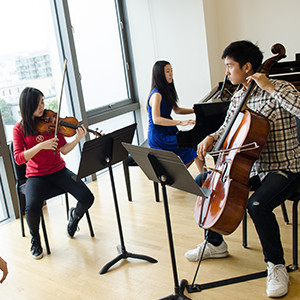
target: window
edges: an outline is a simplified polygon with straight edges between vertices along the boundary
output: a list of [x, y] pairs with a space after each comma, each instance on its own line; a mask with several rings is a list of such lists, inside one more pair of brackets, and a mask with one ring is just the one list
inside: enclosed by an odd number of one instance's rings
[[[1, 175], [0, 176], [0, 223], [4, 221], [9, 217], [8, 212], [7, 205], [5, 197]], [[0, 163], [2, 163], [1, 161]]]
[[[140, 106], [133, 98], [134, 93], [130, 70], [127, 57], [128, 53], [124, 38], [126, 34], [122, 21], [122, 0], [91, 0], [87, 1], [73, 0], [11, 0], [0, 2], [0, 11], [5, 12], [0, 17], [0, 27], [6, 29], [2, 31], [2, 45], [0, 49], [0, 106], [6, 138], [7, 142], [12, 140], [12, 129], [16, 122], [20, 121], [19, 102], [20, 93], [25, 87], [30, 86], [40, 89], [45, 95], [46, 108], [56, 110], [61, 91], [62, 79], [62, 67], [64, 59], [68, 60], [66, 79], [64, 85], [60, 117], [73, 116], [84, 123], [86, 127], [104, 126], [100, 129], [107, 133], [134, 123], [135, 118], [134, 111]], [[76, 173], [80, 159], [80, 149], [76, 148], [64, 158], [69, 168]], [[4, 206], [0, 204], [0, 215], [5, 213]]]
[[31, 86], [39, 89], [44, 93], [47, 106], [55, 107], [57, 100], [56, 94], [59, 93], [61, 77], [61, 70], [58, 58], [57, 45], [55, 37], [54, 30], [49, 1], [31, 0], [13, 0], [9, 1], [1, 2], [0, 9], [3, 13], [0, 19], [0, 27], [6, 29], [2, 31], [2, 45], [0, 48], [0, 105], [3, 122], [5, 126], [6, 137], [8, 141], [12, 140], [12, 129], [15, 123], [20, 121], [19, 102], [19, 97], [22, 90], [27, 86]]
[[[57, 98], [56, 94], [60, 91], [61, 75], [61, 67], [59, 63], [57, 48], [49, 1], [31, 0], [11, 0], [9, 1], [1, 1], [0, 6], [1, 16], [0, 20], [2, 45], [0, 48], [0, 105], [2, 121], [1, 126], [8, 142], [12, 140], [12, 130], [14, 125], [20, 120], [19, 101], [19, 97], [22, 90], [27, 86], [31, 86], [39, 89], [44, 93], [47, 105], [49, 105], [53, 108], [57, 107]], [[12, 205], [6, 202], [8, 198], [11, 202], [11, 197], [5, 197], [9, 191], [9, 186], [5, 184], [6, 176], [1, 175], [6, 171], [3, 162], [3, 158], [0, 157], [1, 178], [0, 179], [0, 221], [5, 220], [13, 215], [8, 213], [8, 208]]]
[[118, 27], [118, 21], [116, 12], [115, 1], [111, 0], [90, 0], [88, 3], [80, 0], [73, 0], [68, 2], [76, 52], [78, 63], [85, 106], [86, 110], [90, 110], [119, 101], [129, 98], [126, 83], [126, 75], [124, 68], [123, 56], [120, 37]]

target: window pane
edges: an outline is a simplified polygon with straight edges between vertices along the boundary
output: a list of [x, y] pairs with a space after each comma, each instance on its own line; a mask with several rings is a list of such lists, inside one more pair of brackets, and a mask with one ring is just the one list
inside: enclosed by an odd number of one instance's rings
[[[99, 132], [102, 131], [103, 134], [108, 134], [117, 130], [125, 127], [135, 123], [134, 119], [134, 115], [133, 112], [130, 112], [102, 122], [90, 126], [90, 128]], [[136, 133], [135, 134], [132, 143], [137, 145], [137, 140]], [[92, 139], [97, 138], [92, 134], [90, 134]], [[102, 170], [99, 172], [101, 173], [104, 171]], [[98, 171], [97, 176], [99, 173]], [[108, 170], [106, 169], [105, 169], [103, 170]]]
[[[103, 134], [107, 134], [119, 129], [123, 128], [132, 124], [135, 123], [134, 116], [135, 115], [131, 112], [130, 112], [107, 120], [91, 126], [89, 128], [99, 132], [103, 131], [102, 132]], [[91, 138], [95, 135], [91, 134]]]
[[74, 39], [80, 74], [86, 110], [94, 109], [115, 102], [123, 100], [128, 98], [122, 53], [116, 12], [114, 0], [90, 0], [86, 2], [79, 0], [73, 0], [68, 2], [73, 30]]
[[[4, 221], [9, 218], [7, 206], [4, 190], [3, 185], [2, 178], [0, 174], [0, 176], [0, 223]], [[3, 160], [1, 156], [0, 158], [0, 166], [1, 174], [4, 174], [5, 171], [4, 166]]]
[[[19, 96], [22, 90], [28, 86], [34, 87], [39, 89], [44, 93], [45, 97], [46, 107], [55, 111], [57, 108], [57, 99], [59, 98], [62, 78], [62, 71], [58, 60], [57, 45], [55, 38], [54, 30], [49, 1], [31, 0], [12, 0], [8, 1], [1, 1], [0, 6], [1, 18], [0, 16], [1, 40], [6, 42], [1, 43], [0, 52], [0, 106], [4, 125], [8, 142], [12, 139], [12, 129], [15, 123], [21, 120], [19, 109]], [[67, 109], [66, 100], [63, 99], [61, 111], [67, 114]]]

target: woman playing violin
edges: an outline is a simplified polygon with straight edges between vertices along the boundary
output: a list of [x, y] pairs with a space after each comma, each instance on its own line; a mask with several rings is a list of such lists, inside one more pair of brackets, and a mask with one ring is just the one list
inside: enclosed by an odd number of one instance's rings
[[[248, 107], [264, 116], [269, 121], [270, 129], [266, 142], [258, 160], [255, 161], [250, 174], [249, 184], [254, 192], [248, 200], [248, 211], [254, 223], [263, 249], [264, 259], [267, 264], [267, 296], [272, 297], [280, 297], [288, 293], [289, 276], [286, 270], [283, 249], [280, 237], [279, 227], [273, 210], [285, 201], [288, 197], [294, 193], [299, 185], [300, 177], [300, 146], [298, 141], [296, 117], [300, 117], [300, 92], [290, 83], [280, 80], [268, 79], [264, 74], [255, 72], [262, 62], [263, 55], [257, 46], [248, 41], [239, 41], [231, 43], [223, 52], [221, 59], [225, 59], [226, 73], [233, 84], [242, 84], [242, 88], [234, 94], [223, 125], [214, 133], [206, 137], [198, 146], [199, 159], [203, 160], [207, 152], [211, 150], [213, 146], [221, 136], [239, 104], [242, 100], [251, 81], [255, 81], [256, 85], [247, 103]], [[209, 230], [207, 247], [205, 249], [203, 258], [217, 258], [229, 256], [227, 245], [220, 234]], [[203, 242], [195, 249], [189, 250], [185, 255], [188, 260], [197, 262], [204, 246]], [[204, 180], [207, 174], [200, 174], [196, 180], [200, 186]]]
[[43, 93], [35, 88], [27, 87], [22, 92], [20, 96], [19, 103], [22, 120], [14, 126], [13, 133], [14, 157], [17, 165], [26, 164], [26, 204], [25, 211], [26, 219], [31, 235], [31, 247], [30, 252], [33, 258], [38, 259], [42, 258], [43, 254], [43, 250], [41, 246], [39, 231], [39, 226], [42, 206], [51, 186], [56, 186], [73, 195], [78, 201], [76, 207], [69, 210], [69, 222], [67, 226], [67, 233], [71, 239], [77, 230], [78, 222], [93, 203], [94, 197], [88, 187], [81, 181], [76, 182], [72, 178], [75, 174], [68, 169], [60, 153], [65, 155], [74, 149], [80, 140], [86, 135], [87, 131], [84, 126], [78, 127], [75, 138], [72, 142], [67, 142], [64, 136], [58, 133], [57, 137], [54, 136], [54, 132], [44, 134], [38, 133], [36, 125], [39, 118], [43, 116], [45, 107]]

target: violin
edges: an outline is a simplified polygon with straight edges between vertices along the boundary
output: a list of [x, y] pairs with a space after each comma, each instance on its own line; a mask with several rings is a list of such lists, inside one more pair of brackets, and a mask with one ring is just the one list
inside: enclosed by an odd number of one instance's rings
[[[55, 131], [57, 119], [57, 115], [54, 111], [45, 109], [43, 116], [38, 119], [36, 126], [37, 129], [40, 134], [45, 134], [50, 133]], [[67, 137], [71, 137], [75, 135], [76, 133], [76, 128], [77, 130], [80, 126], [78, 120], [74, 117], [67, 117], [63, 118], [59, 118], [58, 121], [58, 132], [63, 135]], [[100, 132], [93, 130], [87, 128], [87, 131], [94, 134], [94, 135], [98, 137], [103, 136]]]

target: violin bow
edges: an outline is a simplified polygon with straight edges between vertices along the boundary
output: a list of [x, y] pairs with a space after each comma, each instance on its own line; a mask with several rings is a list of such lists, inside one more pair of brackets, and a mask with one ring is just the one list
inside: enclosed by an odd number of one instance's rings
[[63, 90], [64, 83], [66, 70], [67, 64], [67, 59], [64, 60], [63, 75], [61, 89], [60, 93], [60, 97], [58, 107], [56, 123], [54, 137], [57, 137], [59, 121], [59, 118], [61, 107], [62, 98]]

